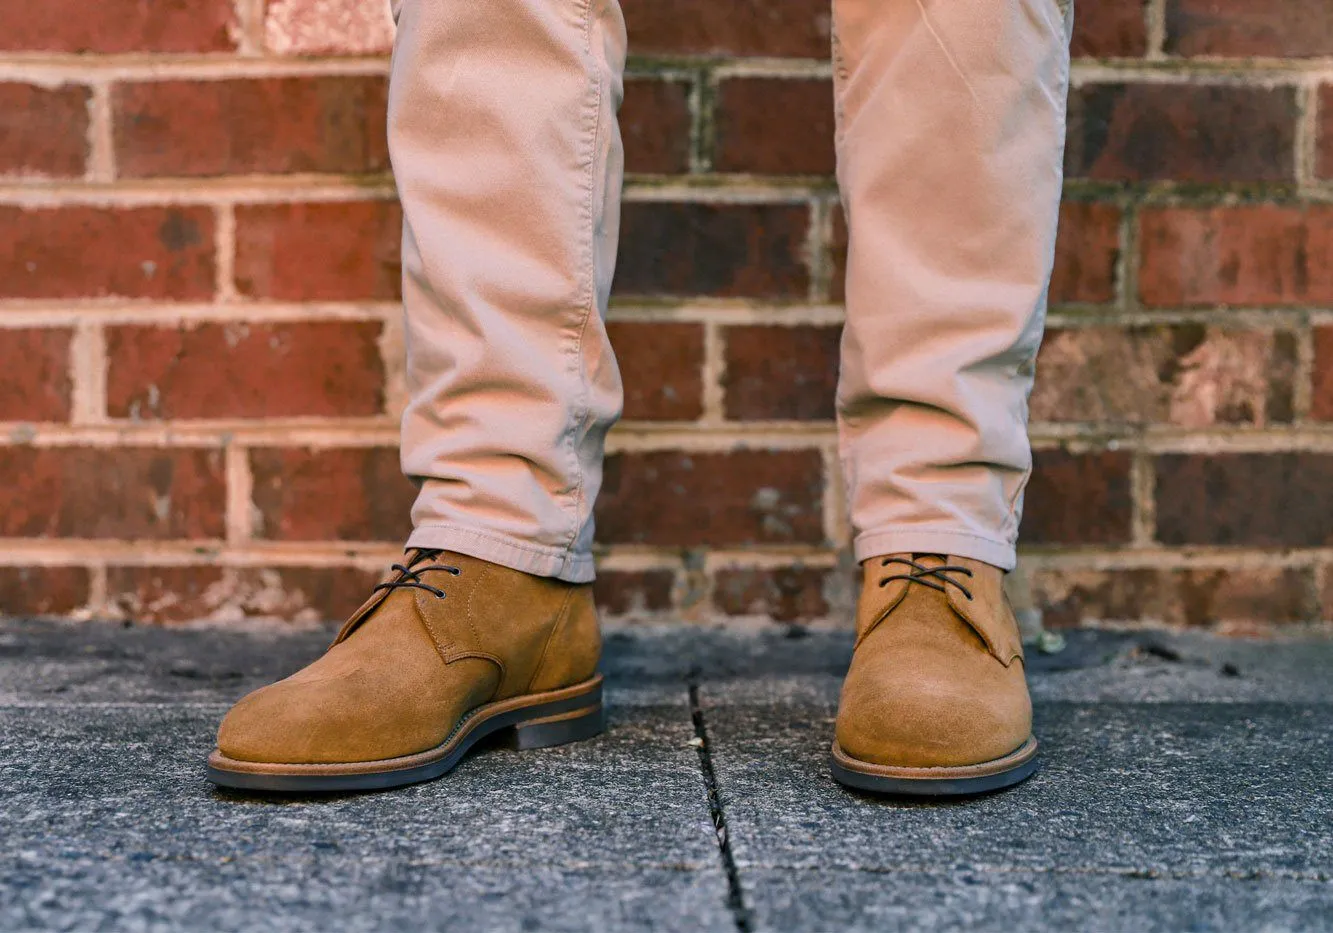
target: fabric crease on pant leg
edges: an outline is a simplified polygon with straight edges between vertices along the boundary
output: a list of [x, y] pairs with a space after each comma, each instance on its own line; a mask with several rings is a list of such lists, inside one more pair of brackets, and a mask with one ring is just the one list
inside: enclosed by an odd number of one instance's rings
[[1024, 490], [1032, 465], [1027, 433], [1027, 402], [1043, 331], [1061, 189], [1069, 63], [1069, 11], [1056, 0], [833, 0], [837, 173], [848, 229], [846, 313], [837, 404], [841, 454], [858, 559], [894, 552], [951, 553], [1012, 569]]
[[605, 435], [621, 414], [621, 378], [606, 334], [605, 315], [615, 260], [623, 155], [616, 114], [622, 98], [626, 32], [617, 0], [502, 0], [473, 4], [399, 0], [389, 95], [389, 148], [404, 215], [403, 280], [409, 401], [401, 422], [403, 470], [420, 485], [409, 546], [453, 549], [532, 573], [583, 583], [593, 578], [591, 506], [600, 485]]

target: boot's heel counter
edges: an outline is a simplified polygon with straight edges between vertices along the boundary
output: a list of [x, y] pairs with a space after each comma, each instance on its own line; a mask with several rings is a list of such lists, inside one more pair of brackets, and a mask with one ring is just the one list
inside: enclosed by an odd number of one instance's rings
[[599, 619], [590, 584], [583, 584], [572, 594], [565, 610], [555, 627], [531, 682], [528, 692], [543, 692], [580, 683], [592, 677], [596, 672], [601, 650], [601, 637]]

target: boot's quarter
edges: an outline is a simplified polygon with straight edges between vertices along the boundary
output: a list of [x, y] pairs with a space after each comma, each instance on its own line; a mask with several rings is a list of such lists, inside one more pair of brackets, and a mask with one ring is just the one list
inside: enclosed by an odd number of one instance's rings
[[1016, 621], [1003, 593], [1001, 571], [989, 565], [965, 558], [903, 553], [865, 561], [865, 581], [858, 608], [858, 639], [840, 701], [831, 765], [834, 778], [845, 785], [874, 792], [919, 796], [966, 795], [996, 790], [1016, 784], [1036, 772], [1038, 745], [1031, 732], [1031, 706], [1024, 673], [1023, 652]]
[[447, 773], [483, 738], [504, 731], [519, 749], [536, 749], [589, 738], [603, 731], [602, 677], [595, 672], [601, 645], [590, 587], [534, 576], [460, 554], [416, 549], [404, 564], [398, 564], [344, 626], [326, 654], [293, 676], [247, 695], [224, 718], [207, 765], [207, 780], [222, 786], [260, 791], [299, 792], [381, 789], [433, 779]]

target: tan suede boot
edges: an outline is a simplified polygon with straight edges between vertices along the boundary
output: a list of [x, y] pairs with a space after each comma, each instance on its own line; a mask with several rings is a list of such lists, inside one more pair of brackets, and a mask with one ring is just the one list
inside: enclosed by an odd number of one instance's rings
[[527, 574], [454, 552], [412, 550], [344, 626], [326, 654], [296, 674], [245, 696], [224, 718], [208, 766], [208, 779], [220, 785], [270, 791], [328, 791], [384, 788], [436, 778], [451, 769], [478, 740], [501, 729], [513, 729], [519, 748], [538, 748], [591, 737], [602, 730], [601, 676], [596, 673], [601, 640], [590, 587]]
[[959, 557], [902, 554], [865, 560], [863, 587], [857, 615], [857, 643], [841, 697], [832, 754], [833, 776], [842, 783], [865, 790], [928, 796], [978, 793], [1012, 785], [1031, 775], [1037, 768], [1037, 744], [1031, 733], [1031, 705], [1024, 674], [1023, 652], [1016, 621], [1003, 592], [1001, 570], [981, 562]]

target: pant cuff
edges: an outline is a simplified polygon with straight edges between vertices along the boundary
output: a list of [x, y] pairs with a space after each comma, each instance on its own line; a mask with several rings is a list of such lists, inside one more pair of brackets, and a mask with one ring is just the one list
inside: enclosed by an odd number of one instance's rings
[[1016, 567], [1016, 549], [1013, 543], [950, 530], [935, 530], [915, 528], [895, 528], [862, 533], [856, 537], [853, 547], [855, 559], [859, 562], [874, 557], [897, 553], [927, 553], [957, 556], [985, 562], [1008, 572]]
[[448, 524], [434, 524], [416, 527], [407, 541], [406, 547], [451, 550], [529, 574], [559, 579], [571, 583], [588, 583], [595, 579], [594, 559], [591, 553], [574, 553], [567, 549], [542, 546], [489, 531]]

